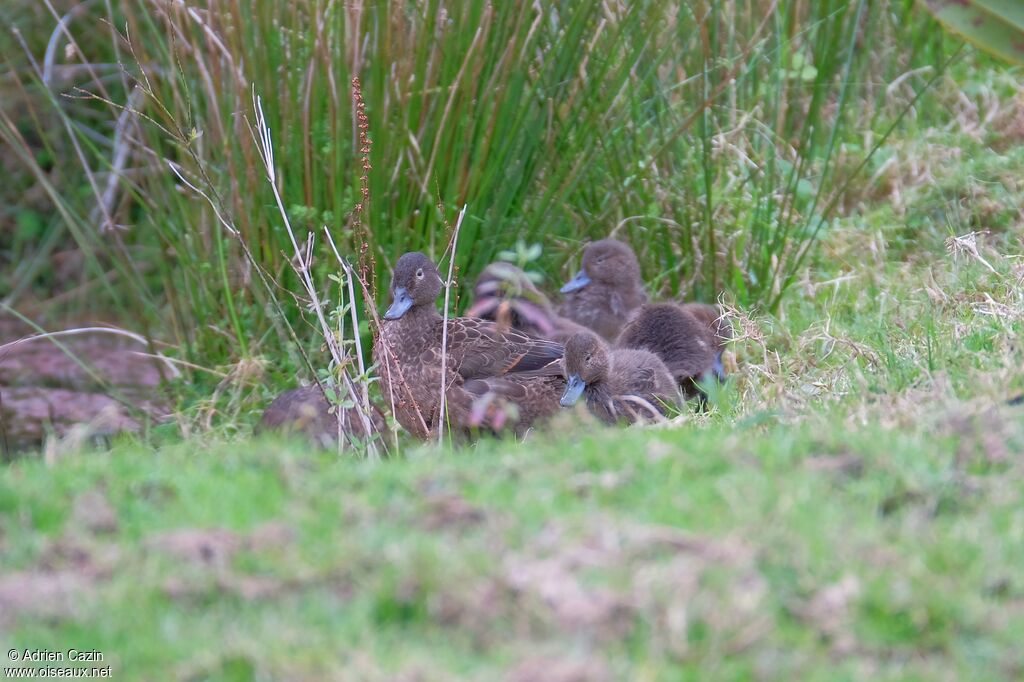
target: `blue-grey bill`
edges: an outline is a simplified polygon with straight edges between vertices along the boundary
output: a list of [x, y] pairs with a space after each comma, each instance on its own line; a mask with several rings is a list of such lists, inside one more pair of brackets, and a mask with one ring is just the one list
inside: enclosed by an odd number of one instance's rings
[[384, 315], [384, 319], [391, 320], [395, 320], [400, 318], [413, 306], [413, 300], [404, 287], [400, 287], [395, 289], [393, 302]]
[[560, 289], [560, 293], [567, 293], [579, 290], [591, 283], [591, 280], [584, 270], [581, 269], [573, 278]]
[[569, 377], [568, 384], [564, 393], [560, 400], [560, 405], [564, 407], [569, 407], [574, 405], [579, 399], [586, 388], [586, 384], [579, 376], [574, 374]]
[[718, 352], [716, 355], [712, 371], [715, 377], [719, 382], [724, 383], [727, 378], [722, 357], [722, 353]]

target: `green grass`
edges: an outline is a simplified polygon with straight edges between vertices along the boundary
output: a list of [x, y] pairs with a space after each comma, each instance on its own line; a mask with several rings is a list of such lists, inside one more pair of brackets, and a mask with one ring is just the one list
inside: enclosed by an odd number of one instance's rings
[[[1024, 538], [1022, 534], [1024, 407], [1006, 403], [1024, 392], [1024, 301], [1021, 264], [1024, 116], [1018, 70], [1000, 68], [943, 37], [912, 2], [783, 2], [769, 26], [736, 3], [715, 3], [702, 34], [690, 3], [668, 22], [669, 3], [653, 2], [612, 21], [596, 1], [559, 15], [547, 2], [533, 33], [529, 5], [462, 2], [451, 24], [440, 23], [439, 4], [373, 3], [359, 25], [371, 37], [362, 76], [373, 145], [369, 208], [352, 223], [361, 173], [351, 140], [350, 45], [338, 37], [356, 22], [343, 3], [330, 5], [329, 42], [317, 50], [310, 20], [325, 4], [255, 2], [240, 22], [214, 23], [229, 55], [247, 55], [245, 83], [214, 55], [195, 21], [141, 1], [118, 4], [113, 26], [125, 24], [154, 84], [142, 108], [167, 130], [143, 122], [135, 152], [178, 161], [221, 202], [275, 285], [273, 295], [245, 270], [237, 245], [215, 224], [210, 206], [176, 187], [169, 172], [135, 175], [116, 206], [125, 242], [99, 234], [89, 215], [95, 200], [63, 125], [93, 121], [77, 138], [97, 170], [110, 163], [111, 110], [96, 101], [46, 96], [11, 37], [0, 38], [0, 56], [11, 71], [0, 110], [1, 162], [16, 169], [1, 192], [0, 225], [16, 237], [1, 249], [0, 301], [51, 324], [106, 315], [172, 344], [167, 353], [224, 373], [191, 372], [167, 388], [177, 401], [175, 419], [100, 449], [56, 438], [0, 467], [0, 638], [12, 649], [100, 649], [118, 679], [694, 679], [908, 680], [1019, 679], [1024, 673]], [[327, 223], [352, 261], [366, 236], [381, 288], [390, 262], [406, 247], [441, 253], [454, 209], [469, 204], [457, 261], [463, 285], [497, 252], [520, 244], [549, 289], [571, 266], [578, 243], [616, 227], [637, 246], [652, 293], [725, 296], [739, 339], [729, 348], [737, 368], [707, 414], [687, 413], [664, 428], [604, 429], [568, 413], [521, 444], [508, 440], [442, 450], [402, 439], [399, 453], [379, 462], [252, 436], [252, 425], [269, 399], [304, 373], [299, 347], [326, 373], [321, 334], [305, 323], [287, 260], [292, 255], [245, 124], [252, 84], [265, 98], [287, 214], [300, 231]], [[113, 59], [103, 2], [72, 23], [93, 62]], [[45, 49], [53, 18], [32, 4], [10, 10], [35, 54]], [[318, 242], [316, 282], [325, 287], [328, 313], [343, 297], [325, 282], [335, 266]], [[52, 260], [61, 250], [81, 254], [84, 269], [67, 282]], [[948, 240], [977, 232], [977, 255]], [[226, 85], [211, 92], [201, 68], [216, 69]], [[103, 81], [117, 102], [125, 87], [117, 76]], [[858, 11], [861, 47], [846, 53]], [[175, 56], [164, 36], [169, 27], [182, 31]]]
[[[807, 285], [797, 284], [782, 315], [738, 319], [740, 369], [709, 415], [690, 415], [669, 428], [616, 430], [578, 424], [571, 414], [524, 444], [493, 440], [449, 451], [406, 443], [400, 457], [374, 462], [312, 451], [302, 444], [249, 439], [244, 422], [210, 435], [155, 447], [126, 436], [108, 452], [52, 447], [52, 464], [29, 454], [0, 472], [0, 582], [34, 576], [44, 582], [69, 571], [84, 577], [66, 603], [51, 597], [48, 609], [22, 611], [4, 633], [15, 648], [97, 648], [120, 676], [130, 679], [531, 679], [538, 671], [574, 670], [587, 679], [1019, 679], [1022, 669], [1024, 546], [1021, 521], [1024, 408], [1004, 404], [1024, 389], [1019, 264], [1005, 249], [1019, 239], [1012, 192], [989, 191], [1002, 202], [989, 215], [1004, 216], [978, 251], [996, 270], [946, 252], [944, 233], [943, 196], [979, 196], [971, 186], [1006, 187], [1007, 164], [981, 149], [968, 165], [945, 167], [937, 183], [905, 188], [908, 209], [901, 218], [885, 202], [831, 231]], [[83, 494], [106, 498], [117, 519], [116, 531], [89, 531]], [[173, 549], [175, 531], [190, 531], [210, 549]], [[916, 249], [883, 248], [911, 228], [920, 235]]]
[[[294, 255], [257, 160], [251, 132], [253, 92], [262, 96], [274, 139], [283, 205], [301, 237], [317, 232], [315, 280], [323, 285], [337, 266], [319, 231], [327, 225], [346, 258], [362, 265], [378, 303], [385, 294], [389, 267], [406, 250], [420, 249], [440, 258], [454, 211], [468, 207], [456, 257], [462, 292], [486, 263], [520, 239], [543, 246], [539, 265], [551, 286], [573, 269], [582, 243], [616, 229], [638, 247], [646, 279], [660, 292], [712, 300], [726, 290], [742, 304], [776, 310], [822, 228], [839, 210], [853, 172], [920, 95], [914, 115], [931, 119], [930, 85], [959, 49], [909, 0], [723, 3], [644, 2], [627, 12], [597, 0], [570, 3], [374, 2], [358, 13], [339, 3], [259, 1], [234, 14], [172, 11], [151, 0], [94, 4], [69, 23], [79, 51], [56, 52], [55, 67], [123, 63], [125, 69], [46, 88], [16, 39], [0, 37], [0, 62], [8, 66], [10, 99], [0, 107], [0, 137], [11, 150], [10, 200], [20, 208], [0, 213], [22, 236], [0, 256], [15, 269], [0, 279], [0, 294], [9, 305], [51, 316], [118, 311], [204, 367], [290, 353], [288, 371], [300, 369], [283, 326], [293, 324], [308, 349], [320, 342], [300, 321], [286, 293], [261, 285], [255, 267], [289, 291], [298, 284], [287, 262]], [[115, 159], [116, 123], [133, 87], [138, 118], [127, 118], [130, 177], [122, 179], [109, 218], [126, 229], [116, 238], [97, 235], [96, 195]], [[23, 0], [4, 10], [37, 60], [47, 47], [54, 17]], [[221, 228], [210, 205], [175, 182], [168, 161], [209, 194], [255, 256], [248, 264], [239, 243]], [[371, 139], [367, 172], [353, 121], [352, 76], [360, 77]], [[82, 253], [82, 266], [67, 282], [45, 264], [62, 247]], [[882, 86], [909, 71], [892, 94]], [[364, 174], [370, 201], [364, 205], [360, 189]], [[869, 40], [878, 51], [857, 49]]]
[[[999, 424], [1014, 448], [1024, 445], [1019, 409], [991, 417], [984, 428], [953, 428], [941, 413], [911, 429], [892, 430], [872, 421], [851, 427], [841, 415], [825, 415], [802, 426], [684, 428], [661, 431], [604, 431], [515, 447], [492, 442], [454, 453], [430, 453], [382, 463], [346, 461], [283, 443], [183, 445], [149, 451], [130, 444], [68, 457], [53, 467], [23, 460], [0, 473], [4, 571], [92, 571], [91, 564], [110, 564], [65, 611], [44, 618], [22, 617], [7, 639], [14, 648], [99, 648], [122, 678], [251, 679], [359, 678], [492, 679], [527, 657], [576, 658], [595, 661], [618, 679], [968, 679], [1012, 679], [1021, 672], [1018, 645], [1024, 622], [1016, 605], [1024, 588], [1024, 545], [1020, 532], [1020, 462], [990, 457], [983, 430]], [[285, 526], [284, 539], [209, 560], [163, 554], [160, 534], [175, 529], [227, 529], [244, 535], [270, 522]], [[73, 510], [75, 498], [91, 490], [105, 495], [120, 521], [115, 533], [85, 531]], [[248, 583], [259, 580], [268, 593], [245, 596]]]

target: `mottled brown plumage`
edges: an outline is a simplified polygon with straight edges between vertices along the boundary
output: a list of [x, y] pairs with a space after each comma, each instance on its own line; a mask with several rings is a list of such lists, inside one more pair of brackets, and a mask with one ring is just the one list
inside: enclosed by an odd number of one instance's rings
[[584, 251], [580, 272], [562, 288], [565, 298], [559, 312], [565, 317], [594, 331], [607, 340], [614, 341], [634, 310], [647, 302], [648, 298], [644, 288], [636, 255], [629, 246], [615, 239], [604, 239], [588, 245]]
[[565, 378], [559, 374], [552, 375], [527, 373], [523, 374], [512, 373], [505, 376], [466, 381], [464, 387], [474, 398], [470, 422], [485, 424], [490, 431], [497, 433], [510, 427], [517, 435], [522, 436], [537, 423], [545, 420], [560, 409], [559, 399], [566, 386]]
[[694, 382], [716, 375], [717, 342], [706, 324], [680, 305], [668, 303], [644, 305], [624, 328], [617, 342], [618, 347], [647, 350], [659, 356], [683, 390], [689, 394], [697, 392]]
[[680, 308], [689, 313], [706, 325], [713, 334], [719, 354], [724, 350], [726, 343], [732, 339], [733, 333], [732, 327], [724, 317], [722, 312], [718, 305], [691, 302], [680, 304]]
[[678, 392], [675, 381], [662, 360], [651, 352], [635, 349], [610, 349], [595, 334], [588, 332], [574, 335], [567, 341], [564, 362], [568, 385], [562, 400], [563, 405], [572, 405], [582, 393], [586, 398], [588, 408], [596, 417], [609, 424], [624, 421], [631, 422], [654, 417], [648, 405], [663, 415], [667, 405], [678, 403]]
[[[439, 421], [442, 349], [444, 321], [434, 305], [443, 285], [435, 265], [422, 253], [407, 253], [397, 262], [391, 285], [392, 304], [385, 316], [374, 350], [386, 404], [394, 404], [396, 418], [403, 427], [418, 437], [425, 438], [436, 432]], [[448, 425], [457, 430], [499, 427], [493, 419], [501, 419], [493, 410], [480, 412], [478, 399], [491, 395], [499, 397], [506, 385], [492, 380], [503, 377], [513, 378], [521, 392], [507, 400], [529, 399], [557, 384], [563, 348], [561, 344], [533, 337], [514, 329], [501, 330], [494, 322], [473, 318], [451, 318], [448, 323], [445, 381]]]
[[[367, 426], [355, 410], [338, 406], [332, 412], [330, 403], [319, 386], [309, 386], [289, 390], [276, 397], [264, 411], [259, 426], [258, 431], [276, 431], [288, 434], [300, 434], [321, 447], [326, 447], [336, 443], [340, 435], [347, 438], [362, 440], [367, 437]], [[385, 421], [381, 412], [375, 405], [371, 405], [368, 417], [370, 435], [384, 433]]]
[[535, 286], [521, 269], [509, 263], [498, 262], [488, 265], [479, 276], [474, 287], [474, 303], [466, 312], [467, 316], [495, 321], [501, 329], [511, 327], [537, 337], [550, 339], [563, 343], [570, 335], [588, 329], [556, 313], [548, 297]]

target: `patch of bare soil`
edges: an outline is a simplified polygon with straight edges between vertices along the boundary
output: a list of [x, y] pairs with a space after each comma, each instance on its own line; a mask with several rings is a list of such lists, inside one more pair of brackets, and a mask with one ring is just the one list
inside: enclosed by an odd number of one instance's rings
[[88, 435], [108, 435], [122, 431], [138, 430], [146, 417], [161, 418], [169, 411], [154, 390], [175, 371], [171, 366], [147, 355], [148, 348], [137, 340], [104, 331], [71, 334], [47, 338], [32, 336], [23, 324], [12, 323], [8, 320], [0, 324], [0, 445], [17, 448], [40, 445], [49, 433], [64, 438], [75, 429], [88, 431]]
[[140, 428], [140, 421], [133, 416], [124, 405], [105, 394], [36, 386], [0, 387], [0, 433], [13, 448], [41, 443], [49, 431], [61, 437], [68, 435], [75, 426], [85, 426], [92, 435], [109, 435], [122, 431], [133, 431]]
[[90, 491], [76, 497], [73, 504], [71, 518], [75, 525], [89, 532], [96, 534], [111, 533], [116, 532], [119, 524], [116, 512], [104, 494], [99, 491]]
[[0, 384], [10, 386], [47, 386], [81, 390], [93, 390], [104, 385], [143, 388], [153, 388], [160, 384], [170, 369], [146, 355], [148, 349], [140, 343], [106, 333], [90, 333], [51, 339], [18, 337], [22, 340], [8, 340], [3, 342], [5, 347], [0, 352]]
[[805, 603], [797, 605], [794, 611], [802, 618], [816, 628], [829, 643], [834, 654], [841, 656], [853, 653], [858, 645], [851, 626], [852, 608], [861, 591], [860, 579], [853, 575], [846, 575], [837, 582], [821, 588]]
[[[483, 640], [510, 623], [533, 639], [545, 639], [565, 635], [594, 646], [627, 637], [641, 621], [647, 624], [657, 647], [678, 656], [687, 656], [690, 629], [699, 624], [728, 652], [738, 652], [756, 643], [772, 625], [763, 605], [769, 589], [755, 562], [755, 551], [735, 539], [705, 537], [662, 526], [624, 524], [613, 519], [593, 519], [582, 531], [554, 523], [526, 545], [529, 550], [502, 558], [497, 574], [473, 584], [460, 584], [457, 591], [443, 591], [434, 602], [433, 616], [446, 626], [462, 628]], [[524, 664], [523, 670], [513, 670], [510, 679], [525, 679], [532, 669]], [[549, 679], [572, 679], [573, 664], [563, 676]]]
[[163, 583], [164, 593], [173, 598], [186, 600], [202, 598], [212, 593], [227, 593], [248, 600], [270, 598], [305, 585], [310, 581], [307, 577], [297, 576], [286, 580], [270, 576], [256, 576], [236, 573], [231, 566], [232, 559], [239, 551], [266, 552], [279, 551], [294, 542], [294, 531], [289, 525], [278, 522], [270, 522], [257, 527], [248, 533], [240, 533], [221, 528], [203, 529], [179, 529], [149, 536], [144, 545], [147, 549], [171, 558], [181, 564], [181, 571]]
[[427, 501], [427, 511], [421, 518], [421, 524], [425, 529], [433, 531], [449, 530], [460, 531], [485, 522], [486, 514], [483, 509], [469, 502], [460, 495], [451, 493], [442, 493], [430, 496]]
[[992, 137], [992, 147], [997, 151], [1003, 152], [1024, 140], [1024, 96], [1019, 95], [1014, 99], [1004, 103], [1004, 107], [995, 118], [992, 127], [995, 133]]
[[513, 669], [506, 677], [507, 682], [601, 682], [612, 679], [605, 664], [597, 658], [567, 657], [536, 657], [524, 660]]
[[74, 535], [66, 535], [49, 543], [41, 553], [37, 566], [32, 569], [0, 574], [0, 630], [12, 626], [18, 618], [24, 616], [40, 618], [57, 619], [71, 617], [84, 598], [92, 594], [99, 583], [111, 575], [120, 564], [120, 555], [115, 547], [99, 543]]
[[986, 406], [972, 410], [966, 407], [951, 412], [939, 425], [946, 432], [959, 438], [957, 450], [957, 462], [963, 468], [967, 468], [971, 463], [982, 462], [988, 465], [1003, 465], [1018, 462], [1022, 444], [1018, 425], [1022, 411], [1020, 407], [1011, 405], [998, 407]]
[[804, 461], [804, 466], [811, 471], [831, 474], [840, 480], [856, 479], [862, 476], [864, 471], [864, 463], [863, 458], [852, 453], [841, 453], [832, 455], [817, 455], [809, 457]]
[[227, 565], [238, 551], [242, 549], [246, 541], [242, 534], [226, 529], [212, 528], [210, 529], [180, 529], [156, 534], [149, 537], [144, 544], [146, 548], [168, 556], [181, 562], [204, 565]]
[[23, 615], [45, 618], [60, 618], [71, 612], [77, 600], [87, 592], [92, 583], [88, 577], [71, 570], [55, 572], [26, 571], [9, 573], [0, 575], [0, 628], [10, 627], [16, 618]]

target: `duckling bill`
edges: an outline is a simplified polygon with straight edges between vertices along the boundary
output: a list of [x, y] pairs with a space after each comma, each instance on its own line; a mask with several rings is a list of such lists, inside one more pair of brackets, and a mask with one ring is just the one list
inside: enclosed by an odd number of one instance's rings
[[570, 407], [576, 404], [584, 392], [587, 386], [586, 382], [582, 379], [578, 373], [573, 373], [568, 376], [566, 389], [560, 400], [561, 407]]
[[609, 238], [592, 243], [585, 248], [580, 271], [560, 289], [566, 296], [560, 310], [561, 315], [597, 333], [607, 341], [614, 341], [632, 312], [647, 301], [638, 261], [632, 249], [622, 242]]
[[577, 291], [592, 283], [592, 281], [584, 269], [581, 269], [572, 279], [560, 288], [560, 293], [569, 293]]
[[634, 422], [642, 418], [652, 418], [651, 408], [663, 415], [666, 406], [677, 402], [677, 393], [674, 380], [663, 362], [655, 354], [642, 350], [620, 349], [611, 350], [594, 333], [586, 332], [573, 335], [567, 342], [564, 361], [565, 371], [568, 378], [560, 403], [563, 407], [569, 407], [577, 403], [581, 397], [586, 396], [587, 406], [591, 413], [606, 423], [613, 424], [620, 421]]
[[414, 300], [406, 287], [397, 287], [394, 291], [392, 304], [384, 314], [384, 319], [389, 320], [396, 320], [401, 318], [414, 304]]

